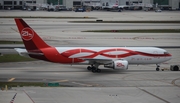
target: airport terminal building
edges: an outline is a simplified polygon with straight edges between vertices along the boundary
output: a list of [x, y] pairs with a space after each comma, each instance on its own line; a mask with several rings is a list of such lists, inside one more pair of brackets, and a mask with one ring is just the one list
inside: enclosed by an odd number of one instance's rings
[[102, 6], [102, 5], [107, 3], [111, 4], [126, 5], [138, 5], [136, 4], [145, 5], [159, 5], [161, 7], [165, 7], [169, 8], [176, 9], [180, 8], [180, 0], [0, 0], [0, 9], [5, 9], [9, 8], [16, 9], [22, 9], [26, 6], [28, 5], [33, 6], [45, 6], [46, 4], [53, 5], [63, 5], [67, 7], [68, 8], [72, 8], [76, 6]]

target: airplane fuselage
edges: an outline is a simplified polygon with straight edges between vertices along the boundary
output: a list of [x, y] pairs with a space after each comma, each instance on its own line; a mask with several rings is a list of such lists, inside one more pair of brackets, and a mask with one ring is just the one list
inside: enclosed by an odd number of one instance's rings
[[[167, 61], [171, 59], [171, 55], [165, 50], [160, 48], [152, 47], [53, 47], [55, 48], [50, 48], [40, 49], [43, 53], [47, 61], [51, 61], [52, 62], [68, 64], [68, 63], [73, 64], [77, 63], [80, 64], [88, 64], [88, 61], [82, 59], [88, 58], [89, 59], [110, 59], [114, 60], [123, 59], [127, 60], [129, 64], [156, 64], [161, 63]], [[38, 57], [39, 56], [34, 56], [34, 58]]]

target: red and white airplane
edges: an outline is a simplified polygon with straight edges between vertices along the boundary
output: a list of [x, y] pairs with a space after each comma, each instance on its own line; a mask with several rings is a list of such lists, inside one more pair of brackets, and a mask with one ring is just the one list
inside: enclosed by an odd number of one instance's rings
[[22, 39], [24, 43], [26, 49], [15, 48], [16, 51], [22, 56], [28, 56], [33, 58], [47, 61], [56, 63], [69, 64], [80, 64], [91, 65], [87, 67], [87, 69], [92, 71], [93, 72], [101, 72], [101, 70], [97, 67], [100, 65], [104, 65], [104, 67], [120, 70], [124, 70], [128, 69], [128, 65], [131, 64], [137, 64], [135, 65], [144, 64], [156, 64], [157, 66], [156, 70], [159, 71], [159, 64], [160, 64], [167, 61], [171, 59], [172, 55], [165, 50], [160, 48], [152, 47], [54, 47], [50, 46], [43, 41], [31, 27], [26, 24], [23, 20], [19, 18], [15, 18], [15, 21]]

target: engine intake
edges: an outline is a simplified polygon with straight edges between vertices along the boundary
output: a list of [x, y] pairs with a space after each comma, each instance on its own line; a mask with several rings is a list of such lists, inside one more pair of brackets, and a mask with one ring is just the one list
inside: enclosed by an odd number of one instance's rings
[[114, 61], [112, 63], [106, 64], [105, 63], [104, 67], [109, 68], [116, 69], [120, 70], [121, 69], [125, 70], [128, 69], [128, 61], [124, 60], [118, 60]]

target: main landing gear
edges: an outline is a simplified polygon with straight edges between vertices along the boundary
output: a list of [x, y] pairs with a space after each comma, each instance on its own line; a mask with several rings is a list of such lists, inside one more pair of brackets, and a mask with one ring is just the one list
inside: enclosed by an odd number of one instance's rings
[[159, 64], [155, 64], [157, 65], [156, 70], [157, 71], [161, 70], [159, 69], [160, 65]]
[[100, 73], [101, 71], [101, 69], [98, 69], [98, 66], [100, 65], [94, 65], [96, 66], [92, 65], [90, 66], [89, 67], [88, 65], [87, 70], [94, 72], [92, 73]]

